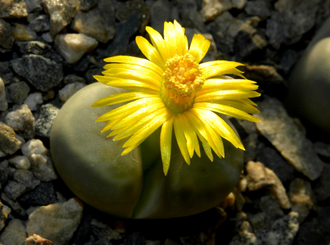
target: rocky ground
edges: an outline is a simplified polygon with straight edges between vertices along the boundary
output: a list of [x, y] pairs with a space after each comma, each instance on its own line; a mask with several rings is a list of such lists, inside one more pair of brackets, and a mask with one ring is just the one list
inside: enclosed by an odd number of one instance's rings
[[[0, 186], [1, 191], [0, 214], [0, 242], [5, 245], [22, 244], [71, 244], [82, 245], [133, 244], [164, 245], [189, 244], [267, 244], [328, 245], [330, 241], [330, 144], [326, 137], [317, 136], [298, 119], [290, 117], [281, 101], [286, 97], [288, 74], [323, 22], [330, 15], [330, 0], [324, 0], [167, 0], [147, 1], [131, 0], [127, 1], [111, 0], [0, 0]], [[144, 29], [148, 24], [162, 33], [164, 21], [177, 19], [185, 28], [189, 39], [195, 33], [202, 33], [213, 43], [205, 60], [218, 59], [236, 60], [247, 64], [245, 76], [258, 82], [263, 96], [256, 101], [262, 113], [257, 115], [263, 122], [255, 124], [232, 119], [243, 140], [246, 148], [244, 172], [237, 186], [222, 204], [202, 214], [173, 220], [125, 220], [105, 215], [82, 203], [72, 194], [57, 175], [49, 153], [49, 136], [52, 123], [62, 105], [79, 89], [95, 81], [92, 76], [100, 73], [103, 68], [103, 58], [118, 54], [142, 56], [134, 41], [136, 35], [147, 36]]]

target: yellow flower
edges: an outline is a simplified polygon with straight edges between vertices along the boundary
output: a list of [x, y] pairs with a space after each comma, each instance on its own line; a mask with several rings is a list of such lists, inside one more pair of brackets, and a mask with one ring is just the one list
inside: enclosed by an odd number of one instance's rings
[[117, 56], [104, 59], [111, 64], [105, 65], [104, 76], [94, 76], [96, 80], [104, 84], [128, 90], [128, 91], [108, 96], [95, 102], [92, 107], [109, 105], [124, 102], [130, 102], [106, 113], [97, 119], [97, 121], [108, 121], [102, 132], [113, 130], [108, 136], [124, 144], [122, 155], [127, 154], [140, 144], [157, 129], [161, 126], [160, 141], [161, 155], [165, 176], [170, 166], [172, 133], [173, 129], [180, 150], [188, 165], [195, 152], [200, 157], [200, 140], [208, 158], [213, 161], [212, 149], [220, 159], [225, 156], [222, 138], [226, 139], [236, 147], [244, 150], [242, 143], [233, 130], [217, 113], [255, 122], [260, 120], [248, 114], [258, 113], [255, 103], [248, 98], [261, 96], [255, 91], [258, 87], [255, 82], [245, 78], [237, 67], [243, 65], [237, 62], [216, 60], [199, 64], [207, 52], [211, 43], [201, 34], [194, 35], [189, 49], [187, 38], [184, 33], [184, 28], [177, 22], [164, 22], [164, 38], [151, 27], [145, 27], [151, 39], [152, 45], [144, 38], [140, 36], [136, 37], [136, 43], [147, 59], [128, 56]]

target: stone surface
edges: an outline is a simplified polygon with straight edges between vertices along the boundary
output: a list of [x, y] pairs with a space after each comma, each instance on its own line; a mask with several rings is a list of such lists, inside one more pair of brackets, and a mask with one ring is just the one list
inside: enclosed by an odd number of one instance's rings
[[14, 60], [13, 59], [11, 63], [13, 68], [16, 73], [25, 78], [37, 89], [42, 91], [46, 91], [55, 86], [59, 84], [63, 77], [62, 65], [57, 63], [54, 61], [44, 57], [37, 55], [31, 54]]
[[48, 15], [38, 14], [32, 17], [35, 17], [30, 21], [30, 25], [29, 25], [31, 29], [32, 30], [36, 32], [44, 32], [49, 30], [50, 20]]
[[322, 171], [324, 164], [319, 158], [313, 148], [312, 144], [299, 129], [288, 115], [280, 102], [274, 98], [267, 97], [264, 101], [258, 104], [258, 108], [261, 110], [260, 114], [254, 115], [262, 121], [256, 124], [258, 129], [262, 135], [266, 137], [288, 162], [298, 171], [302, 173], [312, 180], [314, 180], [319, 177]]
[[30, 110], [33, 111], [37, 110], [38, 106], [39, 106], [43, 104], [43, 100], [42, 95], [40, 92], [36, 92], [34, 93], [30, 93], [24, 101], [24, 104], [27, 104]]
[[294, 177], [295, 171], [295, 170], [289, 163], [285, 161], [281, 155], [274, 149], [270, 147], [265, 147], [265, 148], [259, 151], [258, 152], [256, 159], [261, 162], [268, 168], [274, 171], [275, 173], [281, 181], [284, 184], [292, 181]]
[[85, 84], [79, 82], [76, 82], [68, 84], [65, 87], [60, 90], [59, 91], [59, 97], [62, 103], [65, 103], [72, 95], [85, 86]]
[[18, 169], [26, 169], [26, 170], [30, 169], [31, 165], [30, 161], [29, 160], [26, 156], [16, 156], [11, 158], [10, 157], [9, 162], [12, 164]]
[[150, 2], [146, 2], [146, 4], [148, 4], [150, 11], [150, 23], [153, 28], [161, 33], [163, 33], [164, 26], [164, 22], [170, 19], [171, 17], [171, 6], [169, 1], [167, 0], [162, 0], [160, 1]]
[[203, 0], [204, 6], [202, 10], [201, 11], [202, 16], [203, 14], [204, 21], [209, 21], [213, 20], [222, 13], [232, 8], [232, 2], [229, 0], [219, 1], [221, 0]]
[[313, 206], [313, 194], [311, 185], [309, 182], [299, 178], [297, 178], [291, 182], [289, 190], [289, 198], [292, 205], [292, 210], [298, 213], [299, 213], [299, 215], [298, 220], [301, 224], [308, 215], [310, 211]]
[[316, 186], [315, 187], [315, 192], [317, 200], [322, 201], [323, 201], [329, 198], [330, 196], [329, 187], [330, 189], [330, 180], [329, 182], [330, 176], [330, 166], [327, 164], [326, 164], [321, 175], [319, 180], [318, 181]]
[[50, 16], [50, 32], [52, 36], [54, 36], [70, 23], [72, 19], [75, 15], [76, 13], [76, 9], [79, 3], [77, 0], [43, 0], [43, 4], [46, 11]]
[[13, 31], [11, 25], [7, 22], [2, 19], [0, 19], [0, 46], [1, 46], [6, 49], [8, 49], [12, 48], [13, 44], [15, 40], [12, 34]]
[[27, 83], [26, 83], [22, 81], [20, 82], [18, 82], [10, 84], [7, 88], [6, 91], [8, 99], [9, 102], [21, 105], [28, 95], [30, 91], [30, 88]]
[[83, 34], [79, 33], [80, 34], [67, 34], [57, 35], [55, 39], [55, 45], [59, 52], [65, 59], [68, 63], [72, 64], [77, 62], [83, 55], [95, 49], [98, 44], [98, 43], [95, 39]]
[[37, 121], [36, 122], [36, 134], [41, 135], [39, 136], [49, 137], [50, 135], [51, 128], [54, 120], [56, 117], [58, 113], [59, 109], [51, 104], [46, 104], [42, 106], [41, 105], [40, 115]]
[[74, 74], [69, 74], [71, 75], [67, 75], [63, 80], [64, 84], [76, 83], [76, 82], [85, 84], [86, 82], [84, 78], [76, 75]]
[[27, 188], [26, 187], [24, 184], [16, 182], [17, 181], [8, 181], [8, 182], [4, 189], [4, 193], [6, 193], [10, 199], [14, 201], [20, 196], [24, 193], [25, 193]]
[[0, 242], [5, 245], [5, 244], [18, 245], [24, 244], [26, 238], [25, 227], [22, 221], [18, 219], [12, 219], [8, 224], [8, 225], [1, 234], [0, 237]]
[[71, 238], [79, 223], [82, 216], [83, 207], [81, 203], [75, 199], [71, 199], [67, 201], [68, 202], [52, 204], [38, 208], [29, 215], [29, 219], [27, 223], [26, 231], [29, 237], [34, 234], [38, 234], [43, 237], [52, 241], [56, 244], [67, 244]]
[[246, 170], [247, 174], [246, 178], [247, 180], [247, 187], [249, 191], [253, 191], [258, 190], [261, 188], [268, 188], [278, 201], [281, 208], [286, 209], [292, 208], [291, 206], [284, 187], [281, 182], [272, 170], [265, 168], [262, 163], [258, 162], [249, 161], [246, 166]]
[[15, 153], [20, 147], [21, 145], [21, 141], [17, 140], [15, 136], [16, 135], [14, 129], [4, 124], [0, 124], [0, 150], [6, 153], [11, 154]]
[[44, 146], [42, 141], [38, 139], [32, 139], [30, 140], [24, 144], [23, 144], [21, 148], [23, 155], [27, 156], [31, 156], [33, 154], [39, 154], [46, 155], [47, 153], [47, 148]]
[[87, 12], [83, 12], [79, 11], [76, 15], [73, 21], [71, 26], [74, 30], [78, 32], [94, 38], [99, 41], [105, 43], [114, 37], [115, 33], [115, 29], [114, 26], [115, 22], [114, 9], [111, 2], [104, 0], [98, 1], [98, 5], [89, 11]]
[[40, 184], [40, 181], [34, 177], [33, 173], [32, 172], [25, 169], [17, 169], [19, 170], [15, 170], [13, 174], [13, 180], [24, 185], [27, 189], [28, 190], [34, 189], [34, 188]]
[[271, 4], [269, 1], [257, 0], [255, 1], [248, 1], [245, 7], [245, 10], [248, 15], [254, 16], [258, 16], [262, 18], [266, 18], [270, 16], [271, 14]]
[[15, 132], [23, 137], [27, 139], [29, 139], [33, 138], [34, 134], [35, 124], [35, 118], [34, 118], [32, 113], [26, 104], [23, 104], [15, 110], [11, 112], [10, 112], [5, 116], [4, 121], [8, 126], [12, 127]]
[[10, 212], [10, 208], [6, 206], [0, 201], [0, 232], [5, 227], [5, 223], [8, 217], [8, 215]]
[[39, 41], [17, 41], [16, 43], [20, 48], [20, 52], [24, 53], [25, 54], [32, 54], [41, 55], [48, 51], [50, 48], [50, 46], [43, 42]]
[[37, 154], [33, 153], [29, 158], [30, 158], [31, 164], [31, 169], [34, 174], [39, 180], [44, 181], [50, 181], [56, 179], [57, 177], [52, 161], [50, 157], [39, 154]]
[[10, 68], [10, 62], [8, 61], [4, 61], [6, 62], [0, 62], [0, 70], [1, 78], [3, 81], [3, 82], [5, 85], [11, 83], [11, 82], [13, 78], [13, 73], [11, 69]]
[[330, 158], [330, 144], [326, 144], [322, 142], [318, 142], [320, 141], [314, 143], [314, 145], [315, 151], [322, 156], [327, 157], [325, 158]]
[[0, 111], [4, 111], [7, 110], [8, 106], [8, 104], [6, 96], [5, 84], [4, 84], [2, 79], [0, 76]]
[[40, 184], [33, 189], [25, 193], [19, 197], [19, 202], [27, 206], [39, 206], [53, 204], [57, 202], [58, 201], [57, 199], [55, 190], [53, 184], [50, 182], [41, 182]]
[[13, 37], [18, 41], [27, 41], [31, 40], [36, 39], [36, 33], [30, 30], [29, 27], [21, 24], [16, 24], [16, 25], [13, 31]]
[[2, 192], [1, 195], [1, 200], [3, 200], [8, 205], [9, 205], [12, 210], [16, 212], [19, 216], [24, 217], [25, 217], [27, 213], [25, 209], [23, 209], [21, 205], [16, 201], [12, 200], [6, 193]]
[[43, 238], [40, 236], [36, 234], [34, 234], [32, 235], [27, 238], [26, 239], [24, 245], [30, 245], [28, 244], [39, 245], [56, 245], [53, 242], [47, 239]]
[[27, 17], [27, 8], [26, 4], [24, 0], [5, 0], [0, 2], [0, 18], [18, 18]]
[[1, 189], [2, 189], [4, 184], [7, 182], [9, 174], [9, 170], [8, 165], [9, 167], [9, 162], [6, 160], [0, 162], [0, 179]]

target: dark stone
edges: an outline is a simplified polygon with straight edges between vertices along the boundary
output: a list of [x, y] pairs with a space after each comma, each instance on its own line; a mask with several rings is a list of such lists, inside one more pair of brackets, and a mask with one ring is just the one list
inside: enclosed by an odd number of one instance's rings
[[8, 179], [9, 171], [8, 164], [9, 164], [7, 160], [6, 160], [0, 163], [0, 180], [1, 188], [2, 188], [4, 184], [5, 184]]
[[87, 241], [90, 234], [90, 230], [91, 226], [92, 216], [91, 214], [87, 214], [85, 213], [82, 218], [79, 224], [75, 233], [74, 234], [72, 239], [71, 240], [71, 244], [81, 245], [86, 243], [85, 242]]
[[298, 52], [288, 49], [290, 50], [285, 51], [280, 61], [280, 65], [283, 69], [283, 70], [287, 75], [291, 69], [292, 68], [295, 63], [296, 65], [297, 59], [298, 61], [299, 56]]
[[41, 106], [40, 113], [38, 120], [36, 122], [35, 132], [36, 134], [44, 137], [48, 137], [50, 136], [51, 128], [53, 124], [53, 122], [56, 117], [58, 113], [59, 109], [51, 104], [46, 104]]
[[330, 175], [330, 166], [329, 164], [325, 164], [325, 165], [319, 180], [318, 181], [315, 187], [315, 192], [317, 200], [322, 201], [323, 201], [330, 197]]
[[57, 199], [55, 190], [53, 185], [52, 182], [41, 182], [36, 188], [28, 192], [27, 192], [19, 198], [19, 202], [27, 206], [39, 206], [52, 204], [57, 202]]
[[22, 81], [20, 82], [18, 82], [10, 84], [6, 89], [7, 99], [9, 103], [12, 102], [19, 105], [22, 104], [28, 95], [30, 91], [30, 88], [27, 83], [26, 83]]
[[27, 42], [16, 42], [16, 43], [20, 48], [20, 52], [24, 54], [34, 54], [39, 55], [43, 54], [49, 50], [50, 49], [49, 45], [39, 41], [29, 41]]
[[141, 233], [137, 232], [132, 232], [134, 233], [129, 234], [125, 240], [124, 241], [124, 245], [132, 245], [141, 244], [145, 244], [145, 242], [146, 242], [144, 237]]
[[13, 68], [16, 73], [25, 78], [37, 89], [42, 91], [46, 91], [55, 86], [59, 84], [63, 77], [62, 65], [54, 61], [44, 57], [37, 55], [31, 54], [18, 59], [12, 60], [11, 63]]
[[11, 25], [2, 19], [0, 19], [0, 46], [1, 46], [6, 49], [11, 49], [15, 40], [12, 34], [13, 31]]
[[12, 81], [13, 75], [13, 73], [9, 67], [10, 67], [10, 63], [7, 61], [3, 62], [0, 62], [0, 71], [1, 77], [4, 83], [4, 84], [8, 84]]
[[97, 0], [80, 0], [80, 3], [79, 10], [83, 11], [87, 11], [96, 6], [98, 2]]
[[266, 40], [263, 39], [260, 35], [252, 33], [247, 31], [243, 30], [239, 31], [235, 38], [235, 46], [239, 55], [244, 58], [250, 55], [251, 55], [257, 51], [262, 50], [267, 44]]
[[274, 171], [277, 176], [281, 181], [284, 184], [292, 181], [294, 177], [295, 171], [295, 170], [289, 163], [285, 161], [279, 153], [274, 149], [269, 147], [266, 147], [259, 151], [256, 158], [256, 161], [260, 161], [261, 162], [268, 168]]
[[116, 33], [115, 37], [108, 47], [105, 49], [99, 49], [96, 51], [97, 55], [97, 59], [101, 60], [102, 59], [115, 55], [123, 53], [127, 46], [131, 37], [136, 33], [139, 27], [141, 22], [140, 18], [141, 14], [138, 12], [133, 12], [127, 19], [127, 20], [120, 22], [116, 27]]
[[271, 3], [268, 1], [261, 0], [258, 0], [254, 1], [248, 1], [245, 7], [245, 9], [246, 13], [252, 16], [257, 16], [262, 18], [266, 18], [270, 16], [271, 14]]
[[29, 28], [30, 26], [30, 29], [36, 32], [42, 32], [47, 31], [49, 30], [49, 26], [50, 22], [49, 17], [48, 15], [37, 15], [30, 23]]

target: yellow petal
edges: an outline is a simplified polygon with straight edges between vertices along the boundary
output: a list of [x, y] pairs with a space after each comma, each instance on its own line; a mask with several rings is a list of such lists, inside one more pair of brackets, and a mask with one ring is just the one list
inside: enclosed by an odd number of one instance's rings
[[250, 98], [259, 97], [260, 95], [261, 94], [255, 91], [245, 90], [219, 90], [221, 91], [217, 91], [201, 94], [202, 93], [197, 93], [196, 95], [195, 102], [207, 102], [213, 100], [215, 101], [220, 100], [236, 100]]
[[147, 25], [146, 30], [150, 37], [150, 39], [153, 45], [161, 55], [161, 56], [165, 65], [166, 61], [170, 56], [170, 55], [165, 44], [165, 42], [161, 34], [152, 28], [148, 26]]
[[258, 89], [258, 85], [256, 85], [256, 82], [251, 80], [245, 79], [207, 79], [204, 83], [203, 88], [201, 92], [203, 92], [211, 90], [230, 90], [239, 89], [250, 90], [254, 90]]
[[174, 116], [172, 116], [169, 120], [164, 123], [161, 130], [160, 138], [161, 158], [162, 158], [163, 170], [166, 177], [167, 174], [169, 169], [171, 157], [171, 148], [172, 138], [173, 124]]
[[157, 86], [153, 84], [148, 83], [145, 81], [140, 81], [125, 79], [123, 79], [111, 76], [112, 77], [107, 76], [103, 76], [95, 75], [94, 78], [98, 81], [109, 86], [118, 87], [116, 88], [121, 88], [129, 90], [136, 91], [136, 90], [141, 91], [142, 89], [146, 89], [150, 90], [159, 91], [160, 88]]
[[118, 56], [115, 56], [104, 59], [105, 62], [111, 62], [127, 64], [136, 65], [141, 66], [139, 67], [149, 69], [157, 73], [161, 76], [162, 76], [163, 72], [162, 68], [158, 66], [154, 63], [146, 59], [142, 58], [135, 57], [129, 56], [122, 55]]
[[158, 94], [156, 93], [158, 92], [154, 92], [151, 94], [140, 92], [123, 92], [121, 93], [113, 94], [111, 95], [100, 99], [94, 103], [93, 103], [91, 107], [97, 107], [110, 105], [125, 102], [135, 100], [141, 98], [152, 97]]
[[209, 48], [211, 44], [209, 40], [208, 40], [201, 34], [195, 34], [193, 37], [189, 50], [189, 53], [195, 57], [195, 61], [198, 63], [202, 60], [208, 51]]
[[178, 55], [176, 39], [176, 34], [174, 26], [174, 24], [170, 22], [165, 22], [164, 25], [164, 38], [165, 44], [170, 55], [170, 58], [173, 58], [177, 53]]
[[184, 33], [184, 28], [175, 20], [174, 20], [175, 38], [176, 38], [177, 50], [177, 54], [182, 56], [188, 52], [188, 43], [187, 38]]
[[187, 147], [185, 136], [183, 130], [183, 126], [179, 116], [177, 114], [174, 119], [174, 130], [177, 142], [178, 145], [182, 155], [188, 165], [190, 165], [190, 159]]
[[211, 61], [200, 64], [199, 68], [200, 68], [202, 72], [205, 79], [216, 76], [230, 75], [234, 75], [241, 76], [243, 72], [235, 68], [238, 66], [244, 66], [243, 64], [236, 62], [232, 61], [218, 60], [216, 61]]
[[136, 38], [136, 42], [138, 46], [141, 51], [150, 61], [154, 63], [158, 66], [163, 68], [164, 66], [164, 62], [161, 56], [155, 48], [144, 38], [140, 36], [137, 36]]
[[218, 113], [224, 114], [229, 116], [254, 122], [260, 122], [261, 120], [257, 118], [252, 116], [244, 111], [230, 106], [219, 103], [210, 103], [202, 102], [200, 103], [196, 103], [194, 104], [194, 108], [214, 111]]

